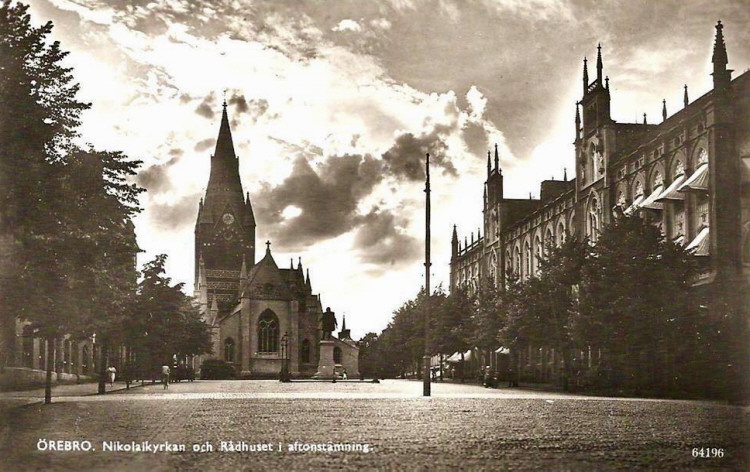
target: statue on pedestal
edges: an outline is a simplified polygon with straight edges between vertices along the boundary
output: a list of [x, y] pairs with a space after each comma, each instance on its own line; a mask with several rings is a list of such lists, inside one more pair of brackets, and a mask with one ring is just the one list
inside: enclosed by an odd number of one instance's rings
[[327, 307], [321, 318], [321, 323], [323, 334], [322, 339], [327, 340], [332, 338], [332, 332], [335, 331], [338, 325], [336, 320], [335, 313], [331, 311], [330, 307]]

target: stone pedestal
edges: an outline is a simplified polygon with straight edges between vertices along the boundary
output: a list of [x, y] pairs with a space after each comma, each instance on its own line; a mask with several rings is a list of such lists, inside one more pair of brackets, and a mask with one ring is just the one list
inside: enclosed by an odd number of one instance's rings
[[320, 340], [320, 354], [319, 358], [318, 369], [316, 373], [313, 377], [315, 379], [333, 379], [335, 375], [334, 368], [335, 367], [333, 354], [334, 346], [334, 341], [330, 340]]

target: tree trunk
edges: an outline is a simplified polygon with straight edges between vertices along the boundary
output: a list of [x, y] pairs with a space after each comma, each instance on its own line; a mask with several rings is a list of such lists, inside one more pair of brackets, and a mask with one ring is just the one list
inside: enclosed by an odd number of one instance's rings
[[443, 379], [443, 354], [439, 354], [439, 360], [440, 362], [439, 369], [440, 380], [442, 383]]
[[100, 356], [100, 369], [98, 387], [98, 394], [102, 394], [106, 393], [106, 381], [108, 362], [108, 350], [107, 343], [103, 340], [102, 340]]
[[464, 384], [465, 359], [464, 361], [464, 353], [462, 350], [461, 354], [460, 371], [460, 382]]
[[52, 401], [52, 373], [55, 366], [55, 357], [56, 337], [46, 337], [47, 345], [47, 363], [46, 370], [45, 393], [45, 404], [50, 404]]

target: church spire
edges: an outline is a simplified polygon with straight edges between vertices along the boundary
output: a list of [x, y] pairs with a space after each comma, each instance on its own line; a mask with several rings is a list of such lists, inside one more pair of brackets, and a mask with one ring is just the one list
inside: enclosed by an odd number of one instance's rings
[[500, 173], [499, 160], [498, 144], [496, 143], [495, 142], [494, 151], [494, 162], [495, 168], [498, 173]]
[[491, 154], [489, 150], [488, 149], [487, 156], [487, 176], [489, 177], [491, 173]]
[[713, 77], [714, 89], [724, 89], [728, 88], [731, 78], [731, 70], [727, 69], [728, 59], [723, 34], [723, 25], [719, 19], [716, 26], [716, 32], [712, 58], [713, 68]]
[[601, 87], [602, 81], [602, 76], [603, 66], [601, 52], [601, 44], [599, 43], [597, 47], [598, 52], [597, 53], [597, 80]]
[[667, 100], [663, 99], [663, 104], [662, 113], [663, 121], [666, 121], [667, 117], [666, 101]]
[[684, 95], [683, 97], [684, 107], [687, 107], [689, 103], [688, 92], [688, 87], [686, 83], [684, 86]]
[[579, 102], [576, 102], [575, 126], [575, 138], [577, 142], [580, 139], [581, 121], [579, 110]]
[[587, 93], [589, 81], [587, 66], [587, 59], [588, 58], [584, 57], [583, 66], [583, 91], [584, 95]]

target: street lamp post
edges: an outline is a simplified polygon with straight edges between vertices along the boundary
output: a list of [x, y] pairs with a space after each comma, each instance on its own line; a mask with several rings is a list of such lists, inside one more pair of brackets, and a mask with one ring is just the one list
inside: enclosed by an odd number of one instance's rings
[[430, 214], [431, 210], [430, 203], [430, 192], [429, 153], [427, 153], [425, 166], [426, 178], [425, 192], [426, 194], [426, 221], [425, 248], [425, 295], [426, 293], [424, 320], [425, 325], [424, 340], [425, 349], [424, 354], [423, 379], [423, 396], [428, 397], [431, 395], [431, 359], [429, 345], [429, 332], [430, 310], [429, 304], [430, 300], [430, 270], [431, 266], [430, 257]]

